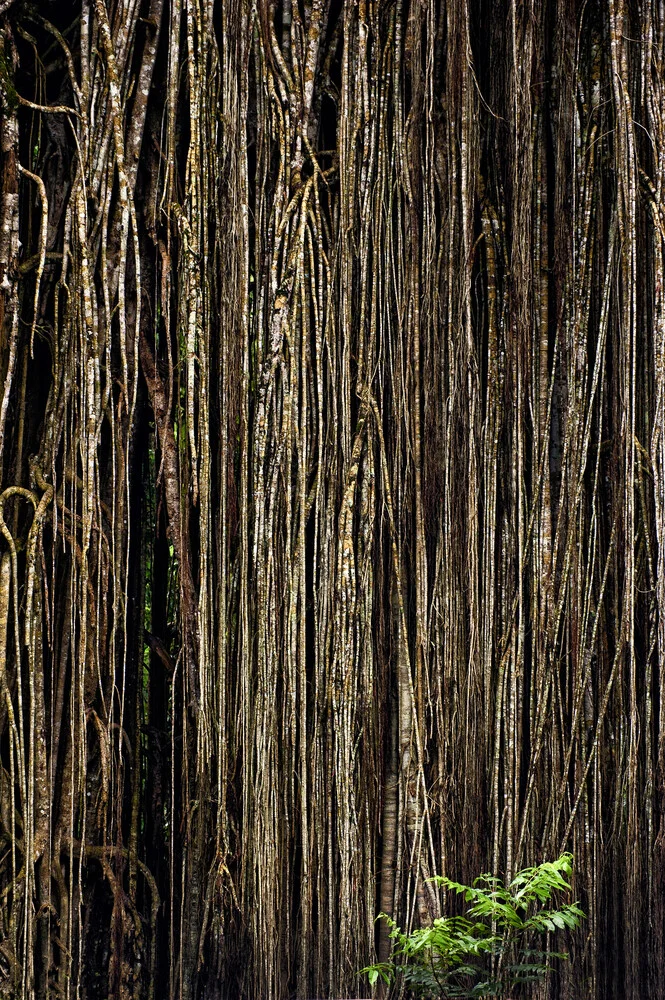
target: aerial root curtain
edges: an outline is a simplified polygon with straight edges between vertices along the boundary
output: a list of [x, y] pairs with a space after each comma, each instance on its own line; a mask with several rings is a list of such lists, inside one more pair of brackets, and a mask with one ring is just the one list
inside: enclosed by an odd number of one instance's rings
[[105, 0], [35, 4], [0, 3], [0, 989], [18, 997], [246, 998], [252, 1000], [366, 995], [358, 969], [391, 949], [378, 910], [411, 927], [431, 921], [449, 905], [427, 879], [438, 872], [466, 882], [483, 871], [510, 874], [568, 848], [575, 854], [574, 892], [588, 916], [552, 989], [561, 998], [665, 998], [665, 696], [665, 302], [665, 13], [660, 3], [616, 0], [283, 1]]

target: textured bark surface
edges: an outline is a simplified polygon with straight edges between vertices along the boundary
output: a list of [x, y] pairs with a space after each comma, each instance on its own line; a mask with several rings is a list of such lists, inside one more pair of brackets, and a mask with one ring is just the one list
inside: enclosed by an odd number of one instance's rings
[[464, 883], [487, 870], [506, 876], [566, 849], [575, 854], [574, 892], [589, 916], [548, 996], [565, 1000], [665, 999], [665, 9], [659, 0], [257, 0], [16, 0], [0, 10], [0, 996], [277, 1000], [368, 995], [357, 970], [390, 948], [374, 917], [385, 908], [406, 928], [435, 919], [445, 905], [427, 878], [439, 872]]

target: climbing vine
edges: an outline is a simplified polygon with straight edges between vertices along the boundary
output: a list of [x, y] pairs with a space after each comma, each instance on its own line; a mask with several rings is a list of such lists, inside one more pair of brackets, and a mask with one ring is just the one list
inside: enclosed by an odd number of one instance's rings
[[569, 937], [570, 960], [552, 987], [561, 998], [664, 997], [665, 554], [664, 94], [665, 15], [659, 0], [446, 0], [71, 0], [59, 2], [0, 1], [0, 994], [21, 997], [359, 997], [366, 988], [356, 970], [389, 958], [386, 912], [407, 934], [446, 913], [434, 872], [462, 882], [490, 870], [508, 883], [519, 869], [570, 850], [575, 856], [574, 892], [589, 919]]

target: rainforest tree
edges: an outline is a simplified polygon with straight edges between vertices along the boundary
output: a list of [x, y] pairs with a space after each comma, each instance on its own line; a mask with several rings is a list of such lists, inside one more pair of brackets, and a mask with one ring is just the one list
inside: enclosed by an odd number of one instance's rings
[[568, 942], [571, 960], [554, 986], [559, 998], [665, 998], [665, 63], [665, 7], [658, 0], [0, 0], [0, 993], [17, 997], [206, 998], [240, 996], [253, 1000], [363, 995], [357, 969], [390, 953], [382, 910], [408, 931], [442, 914], [434, 873], [464, 881], [490, 870], [508, 881], [521, 868], [570, 849], [575, 856], [574, 892], [589, 918]]

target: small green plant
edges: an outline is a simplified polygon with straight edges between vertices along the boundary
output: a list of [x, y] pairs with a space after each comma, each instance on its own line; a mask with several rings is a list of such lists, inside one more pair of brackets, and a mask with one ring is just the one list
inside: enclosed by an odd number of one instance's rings
[[547, 908], [552, 903], [557, 906], [557, 895], [570, 890], [569, 878], [572, 871], [573, 855], [565, 853], [557, 860], [521, 870], [507, 887], [498, 877], [487, 874], [479, 876], [470, 887], [437, 875], [432, 881], [463, 897], [469, 905], [464, 916], [436, 918], [431, 925], [406, 934], [384, 913], [378, 917], [387, 921], [393, 945], [390, 961], [369, 966], [362, 970], [373, 987], [380, 979], [389, 986], [395, 982], [405, 987], [408, 993], [423, 1000], [439, 998], [505, 997], [522, 984], [546, 978], [552, 967], [552, 960], [567, 958], [566, 954], [551, 949], [549, 935], [576, 928], [585, 915], [578, 905], [561, 903], [555, 908]]

